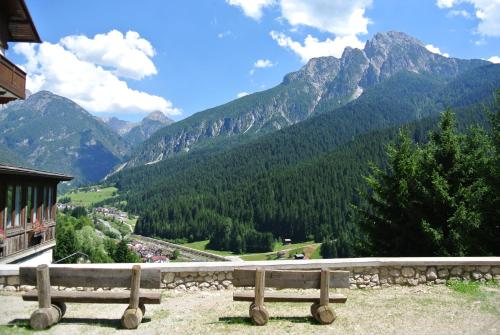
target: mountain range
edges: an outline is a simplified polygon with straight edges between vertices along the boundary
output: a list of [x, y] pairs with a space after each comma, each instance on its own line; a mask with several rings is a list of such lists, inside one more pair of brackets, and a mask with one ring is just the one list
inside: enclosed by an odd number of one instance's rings
[[423, 43], [412, 37], [400, 32], [377, 33], [362, 49], [345, 48], [341, 58], [325, 57], [312, 59], [298, 71], [288, 74], [278, 86], [240, 98], [223, 105], [203, 111], [160, 130], [134, 150], [128, 163], [128, 167], [161, 161], [176, 154], [214, 146], [218, 147], [241, 143], [256, 137], [282, 129], [302, 121], [316, 114], [340, 107], [356, 99], [367, 89], [403, 71], [430, 75], [441, 80], [448, 80], [470, 69], [491, 63], [481, 60], [465, 60], [444, 57], [430, 52], [426, 49]]
[[133, 123], [114, 118], [104, 121], [89, 113], [75, 102], [47, 91], [42, 91], [31, 95], [24, 101], [19, 101], [8, 104], [0, 113], [0, 161], [4, 163], [66, 173], [75, 176], [74, 185], [89, 183], [94, 183], [100, 180], [127, 158], [132, 148], [160, 128], [173, 122], [160, 112], [152, 112], [139, 122]]
[[[45, 91], [33, 94], [25, 101], [15, 102], [0, 110], [0, 161], [67, 173], [75, 176], [74, 185], [97, 182], [111, 174], [109, 181], [117, 183], [129, 198], [130, 209], [146, 217], [156, 212], [156, 219], [143, 219], [155, 223], [165, 219], [144, 201], [164, 209], [166, 203], [180, 203], [179, 196], [189, 198], [198, 192], [200, 198], [208, 197], [214, 201], [213, 195], [236, 190], [242, 185], [248, 188], [259, 175], [284, 170], [330, 153], [362, 136], [368, 138], [370, 133], [434, 116], [448, 107], [468, 109], [491, 99], [493, 89], [500, 87], [498, 66], [486, 61], [449, 58], [429, 52], [421, 41], [400, 32], [377, 33], [362, 49], [345, 48], [341, 58], [329, 57], [313, 58], [298, 71], [285, 75], [282, 82], [274, 88], [246, 96], [216, 107], [202, 111], [175, 123], [160, 112], [153, 112], [139, 122], [129, 122], [115, 118], [99, 119], [70, 100]], [[261, 219], [252, 218], [259, 230], [266, 226]], [[233, 217], [230, 213], [218, 210], [217, 215]]]
[[141, 143], [162, 127], [172, 124], [174, 121], [169, 118], [163, 113], [159, 111], [155, 111], [150, 113], [139, 122], [134, 122], [122, 120], [115, 117], [105, 118], [101, 119], [105, 123], [119, 135], [129, 144], [134, 147]]

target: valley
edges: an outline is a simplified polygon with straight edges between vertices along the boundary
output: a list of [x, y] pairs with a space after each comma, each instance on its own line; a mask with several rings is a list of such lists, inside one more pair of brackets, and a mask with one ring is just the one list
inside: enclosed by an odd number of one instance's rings
[[[494, 125], [484, 108], [494, 111], [495, 89], [500, 88], [500, 65], [481, 60], [469, 60], [445, 57], [428, 51], [421, 41], [403, 33], [388, 32], [375, 34], [362, 49], [346, 48], [339, 59], [333, 56], [313, 58], [297, 71], [287, 74], [279, 85], [194, 114], [175, 123], [161, 112], [152, 112], [137, 122], [95, 117], [69, 99], [44, 91], [31, 95], [26, 101], [9, 104], [0, 115], [0, 161], [72, 174], [76, 177], [72, 183], [62, 185], [59, 201], [67, 213], [81, 207], [87, 212], [94, 234], [117, 241], [128, 238], [131, 233], [161, 239], [203, 251], [250, 260], [289, 258], [303, 253], [308, 258], [358, 256], [361, 252], [358, 246], [365, 237], [360, 224], [360, 209], [366, 207], [367, 195], [372, 192], [366, 178], [377, 166], [387, 170], [390, 166], [387, 146], [396, 144], [403, 130], [417, 146], [425, 146], [439, 129], [443, 112], [451, 108], [459, 132], [469, 134], [474, 126], [490, 131]], [[295, 243], [284, 249], [280, 242], [289, 237]]]

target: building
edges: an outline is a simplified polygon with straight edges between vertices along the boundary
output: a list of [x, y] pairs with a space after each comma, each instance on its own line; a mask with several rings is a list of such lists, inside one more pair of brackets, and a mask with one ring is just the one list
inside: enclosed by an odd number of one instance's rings
[[57, 188], [58, 183], [62, 181], [70, 181], [72, 177], [61, 174], [23, 168], [0, 164], [0, 263], [33, 263], [42, 261], [48, 263], [52, 262], [52, 250], [55, 245], [56, 210]]
[[41, 40], [36, 29], [24, 0], [1, 0], [0, 3], [0, 104], [4, 104], [13, 100], [26, 98], [26, 73], [7, 59], [4, 51], [8, 49], [8, 42], [20, 42], [41, 43]]

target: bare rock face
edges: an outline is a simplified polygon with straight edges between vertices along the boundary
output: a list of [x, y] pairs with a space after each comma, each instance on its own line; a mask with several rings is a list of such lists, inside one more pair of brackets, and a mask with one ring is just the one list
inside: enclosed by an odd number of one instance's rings
[[243, 135], [248, 137], [257, 136], [284, 128], [306, 119], [313, 114], [332, 110], [358, 98], [368, 88], [402, 71], [408, 71], [416, 73], [425, 73], [445, 78], [452, 78], [465, 71], [489, 63], [481, 60], [463, 60], [445, 57], [429, 52], [422, 42], [403, 33], [391, 31], [377, 34], [367, 42], [363, 50], [350, 48], [345, 49], [341, 58], [329, 57], [313, 58], [299, 70], [285, 76], [281, 84], [271, 89], [246, 96], [217, 107], [203, 111], [158, 131], [133, 155], [128, 163], [129, 167], [161, 161], [178, 153], [187, 152], [215, 139], [230, 140]]

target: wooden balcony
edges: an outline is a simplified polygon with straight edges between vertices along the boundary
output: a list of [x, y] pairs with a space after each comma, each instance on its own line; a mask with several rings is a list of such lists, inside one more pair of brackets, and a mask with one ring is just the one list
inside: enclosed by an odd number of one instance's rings
[[2, 55], [0, 55], [0, 104], [3, 104], [13, 100], [20, 99], [25, 99], [26, 73], [19, 68]]

